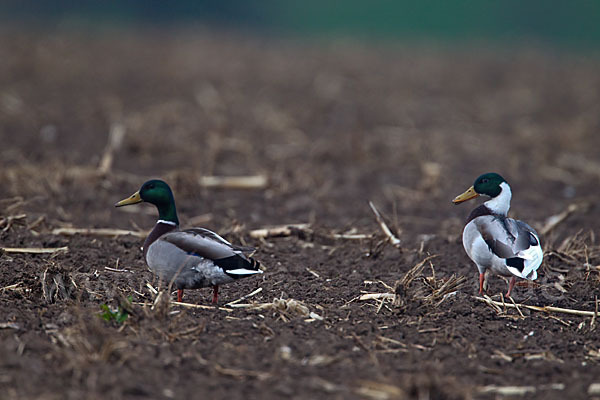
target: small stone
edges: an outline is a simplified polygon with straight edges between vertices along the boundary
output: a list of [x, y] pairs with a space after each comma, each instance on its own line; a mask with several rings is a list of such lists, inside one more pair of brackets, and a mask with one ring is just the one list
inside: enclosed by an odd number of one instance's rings
[[588, 389], [588, 395], [600, 395], [600, 383], [591, 383]]

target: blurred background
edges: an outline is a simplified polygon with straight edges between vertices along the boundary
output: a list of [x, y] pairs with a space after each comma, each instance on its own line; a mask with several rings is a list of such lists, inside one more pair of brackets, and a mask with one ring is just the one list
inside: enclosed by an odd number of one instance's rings
[[130, 28], [134, 26], [207, 26], [237, 30], [241, 29], [256, 33], [273, 33], [312, 37], [349, 36], [380, 40], [406, 40], [423, 39], [441, 41], [488, 41], [522, 43], [523, 39], [568, 46], [596, 46], [600, 40], [600, 28], [596, 20], [600, 14], [600, 6], [597, 2], [581, 0], [551, 4], [542, 0], [518, 1], [514, 0], [481, 2], [465, 0], [458, 1], [429, 0], [420, 2], [381, 0], [370, 2], [355, 0], [326, 2], [311, 0], [302, 2], [266, 0], [251, 2], [228, 0], [218, 2], [185, 0], [170, 2], [128, 0], [107, 4], [94, 1], [78, 1], [60, 0], [49, 3], [33, 1], [4, 1], [0, 7], [4, 23], [11, 23], [18, 19], [31, 23], [54, 27]]
[[[65, 0], [46, 3], [31, 1], [5, 1], [1, 3], [0, 134], [5, 145], [0, 153], [9, 195], [44, 195], [45, 190], [55, 190], [57, 201], [70, 210], [86, 207], [64, 195], [65, 188], [85, 192], [78, 181], [94, 182], [94, 193], [111, 202], [116, 192], [129, 192], [150, 176], [169, 178], [183, 198], [183, 213], [200, 213], [197, 203], [253, 224], [314, 218], [331, 225], [353, 224], [363, 218], [366, 200], [372, 198], [409, 215], [401, 224], [425, 233], [438, 228], [439, 221], [422, 219], [435, 212], [460, 218], [464, 211], [447, 206], [448, 200], [485, 170], [501, 171], [517, 189], [516, 201], [537, 220], [562, 208], [575, 196], [589, 196], [588, 179], [598, 179], [599, 67], [598, 56], [600, 3], [580, 0], [557, 4], [540, 1], [374, 1], [317, 2], [259, 1], [98, 2]], [[260, 176], [267, 181], [266, 190], [243, 192], [253, 200], [245, 202], [225, 192], [213, 193], [197, 180], [212, 176]], [[78, 214], [81, 224], [117, 223], [112, 210]], [[103, 170], [100, 187], [91, 171]], [[99, 166], [110, 155], [108, 168]], [[542, 200], [549, 210], [535, 207]], [[111, 145], [111, 132], [119, 134]]]

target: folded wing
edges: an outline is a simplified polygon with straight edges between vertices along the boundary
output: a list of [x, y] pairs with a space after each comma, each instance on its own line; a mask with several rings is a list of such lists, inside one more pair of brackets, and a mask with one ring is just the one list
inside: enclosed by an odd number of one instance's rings
[[254, 252], [254, 248], [235, 246], [217, 234], [209, 230], [202, 228], [194, 228], [185, 230], [168, 233], [162, 236], [159, 240], [167, 242], [175, 246], [179, 251], [184, 252], [188, 255], [200, 257], [211, 260], [218, 266], [222, 268], [227, 274], [235, 278], [243, 277], [263, 272], [260, 269], [260, 263], [251, 257], [246, 256], [244, 253]]
[[491, 252], [500, 258], [505, 260], [508, 270], [515, 275], [527, 279], [537, 279], [537, 269], [541, 264], [543, 255], [538, 236], [534, 229], [524, 222], [508, 218], [499, 217], [478, 218], [477, 223], [477, 227], [483, 239], [488, 246]]

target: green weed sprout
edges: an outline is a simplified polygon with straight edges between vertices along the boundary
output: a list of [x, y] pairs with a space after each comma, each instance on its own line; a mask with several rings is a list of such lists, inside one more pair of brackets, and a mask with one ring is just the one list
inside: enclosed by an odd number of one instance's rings
[[100, 305], [102, 312], [99, 316], [107, 322], [114, 321], [119, 325], [125, 322], [129, 315], [129, 312], [126, 310], [131, 308], [130, 306], [133, 299], [131, 295], [127, 297], [127, 304], [124, 308], [121, 304], [116, 311], [112, 311], [107, 304]]

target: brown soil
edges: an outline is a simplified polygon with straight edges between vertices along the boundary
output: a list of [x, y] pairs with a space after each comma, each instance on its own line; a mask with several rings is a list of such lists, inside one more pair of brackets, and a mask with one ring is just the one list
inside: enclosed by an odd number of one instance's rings
[[[464, 220], [476, 202], [454, 207], [449, 201], [468, 187], [478, 174], [493, 170], [507, 177], [513, 188], [512, 214], [538, 227], [573, 203], [579, 208], [542, 238], [547, 255], [535, 285], [515, 287], [515, 302], [593, 311], [600, 286], [600, 250], [595, 240], [600, 211], [593, 206], [600, 193], [600, 59], [531, 49], [489, 51], [483, 48], [446, 49], [388, 45], [376, 48], [351, 43], [305, 44], [205, 32], [115, 33], [98, 36], [4, 33], [0, 38], [0, 182], [1, 247], [68, 247], [68, 251], [42, 255], [3, 253], [0, 258], [0, 397], [10, 399], [179, 398], [239, 399], [314, 398], [421, 399], [496, 398], [500, 387], [519, 386], [527, 398], [554, 399], [586, 397], [589, 384], [600, 381], [598, 323], [592, 317], [499, 308], [477, 301], [477, 272], [462, 248], [460, 237]], [[183, 227], [195, 223], [219, 232], [232, 241], [258, 247], [256, 256], [268, 268], [264, 275], [222, 287], [219, 308], [194, 309], [161, 302], [154, 307], [138, 305], [156, 300], [146, 283], [162, 288], [142, 262], [139, 237], [64, 236], [51, 233], [59, 227], [150, 229], [157, 215], [150, 205], [115, 209], [112, 204], [135, 191], [147, 177], [162, 177], [173, 186]], [[256, 190], [208, 189], [197, 184], [201, 175], [268, 175], [268, 188]], [[262, 291], [242, 303], [269, 303], [276, 299], [297, 299], [323, 320], [303, 316], [295, 310], [231, 308], [224, 305], [262, 287]], [[114, 153], [112, 169], [104, 175], [97, 169], [111, 128], [119, 124], [127, 129], [123, 143]], [[290, 223], [310, 223], [311, 232], [293, 231], [291, 236], [258, 240], [248, 235], [252, 229]], [[387, 243], [367, 203], [372, 199], [402, 241], [399, 250]], [[126, 307], [131, 313], [123, 324], [100, 319], [102, 305]], [[211, 289], [187, 290], [183, 301], [210, 307]], [[395, 301], [357, 300], [362, 293], [391, 293], [401, 279]], [[457, 291], [444, 297], [439, 286], [453, 276], [467, 278]], [[507, 285], [500, 277], [490, 277], [488, 292], [497, 301]], [[362, 240], [337, 240], [331, 234], [351, 232], [370, 236]], [[404, 275], [429, 255], [434, 255], [412, 281]]]

